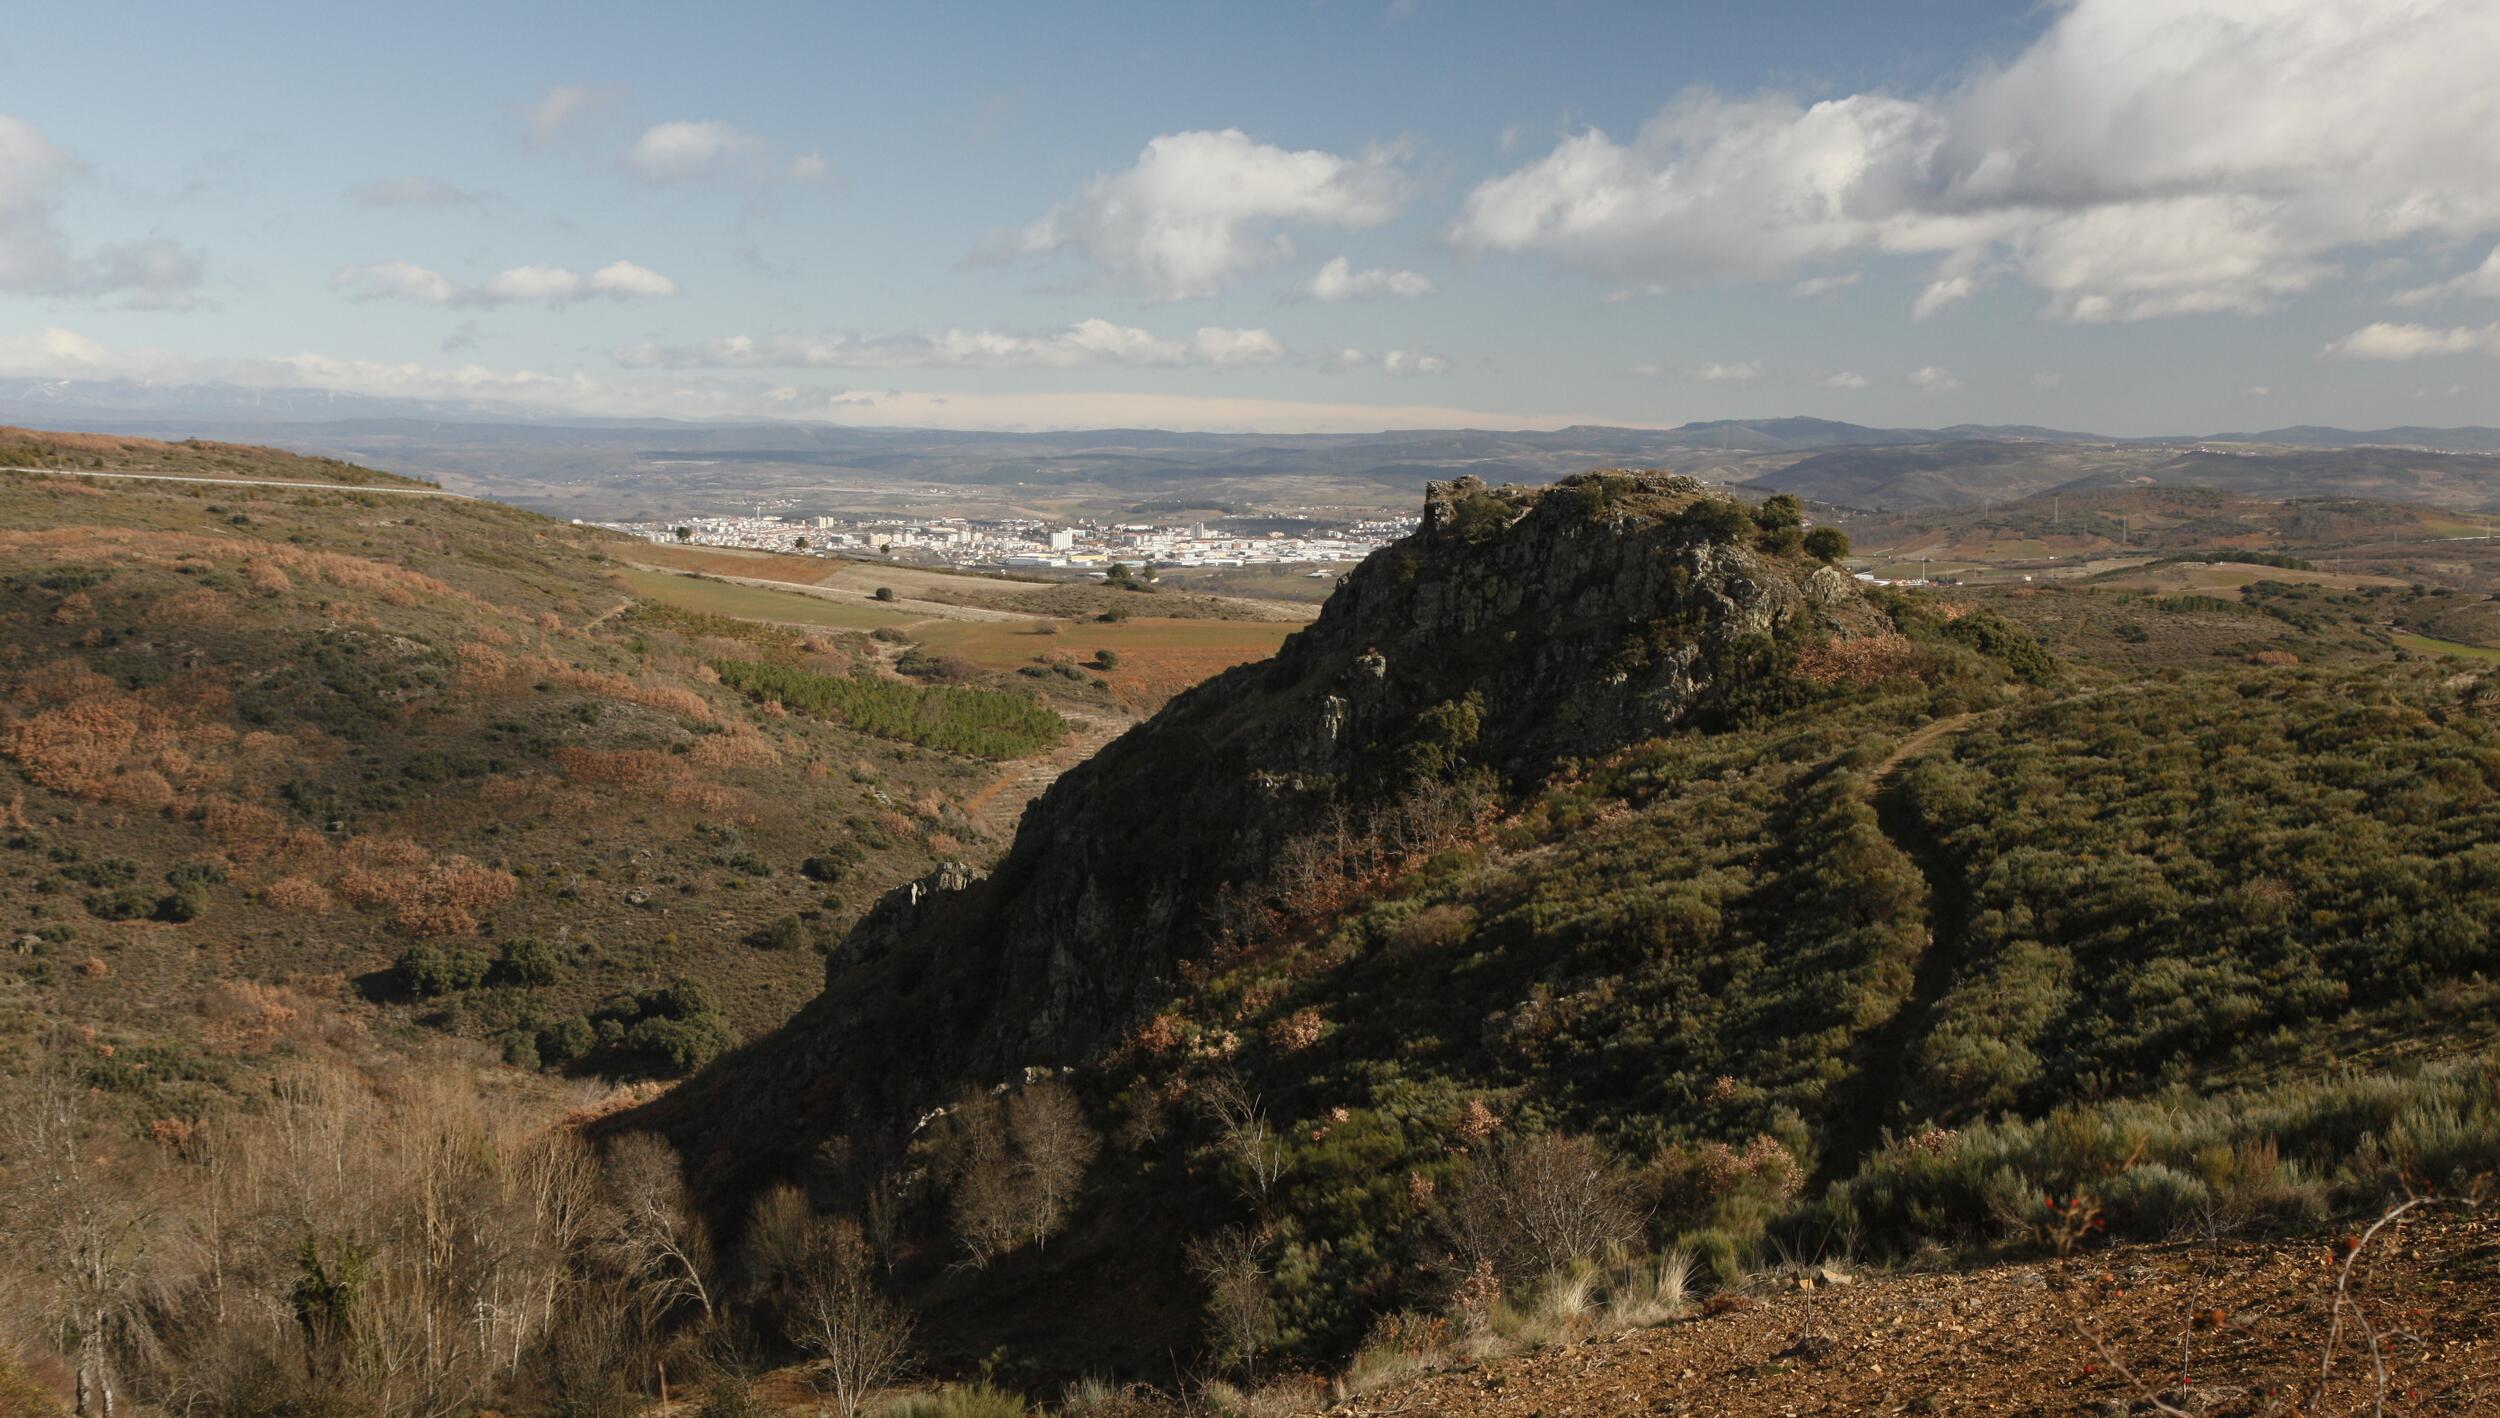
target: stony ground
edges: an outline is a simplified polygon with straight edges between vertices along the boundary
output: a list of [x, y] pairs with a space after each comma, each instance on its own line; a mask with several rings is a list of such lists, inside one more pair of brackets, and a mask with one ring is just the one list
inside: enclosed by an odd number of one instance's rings
[[[2078, 1414], [2500, 1414], [2500, 1224], [2489, 1215], [2412, 1217], [2375, 1238], [2350, 1273], [2351, 1300], [2322, 1402], [2319, 1388], [2343, 1240], [2129, 1248], [2064, 1264], [2018, 1264], [1957, 1273], [1883, 1275], [1720, 1303], [1718, 1313], [1433, 1374], [1327, 1409], [1335, 1415], [1517, 1415], [1521, 1418], [1605, 1418], [1609, 1415]], [[2371, 1331], [2385, 1370], [2383, 1390], [2371, 1357]]]

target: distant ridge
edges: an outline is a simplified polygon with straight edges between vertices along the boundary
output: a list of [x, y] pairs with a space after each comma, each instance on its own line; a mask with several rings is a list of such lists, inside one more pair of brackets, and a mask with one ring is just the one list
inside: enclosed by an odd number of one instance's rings
[[848, 440], [883, 444], [934, 437], [960, 441], [1047, 442], [1090, 448], [1106, 446], [1228, 448], [1342, 447], [1441, 441], [1454, 446], [1503, 441], [1525, 449], [1706, 450], [1773, 452], [1852, 447], [1883, 447], [1979, 440], [2088, 444], [2248, 443], [2311, 448], [2395, 447], [2500, 453], [2500, 428], [2401, 426], [2367, 431], [2305, 424], [2260, 431], [2127, 437], [2029, 425], [1958, 424], [1937, 428], [1872, 426], [1802, 415], [1694, 421], [1667, 429], [1587, 424], [1551, 430], [1407, 429], [1335, 434], [1226, 434], [1128, 428], [976, 431], [879, 428], [742, 419], [707, 421], [562, 415], [493, 401], [396, 398], [308, 388], [256, 388], [228, 383], [156, 384], [134, 380], [0, 379], [0, 421], [36, 420], [52, 428], [132, 432], [167, 428], [232, 433], [230, 426], [364, 426], [390, 421], [591, 430], [669, 429], [811, 437], [830, 446]]

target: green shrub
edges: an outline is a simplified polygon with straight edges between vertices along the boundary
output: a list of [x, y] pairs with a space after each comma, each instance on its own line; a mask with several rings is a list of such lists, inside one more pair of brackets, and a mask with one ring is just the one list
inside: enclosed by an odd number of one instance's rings
[[794, 949], [803, 943], [806, 937], [804, 925], [797, 915], [783, 915], [748, 935], [749, 943], [760, 949], [776, 951]]
[[586, 1016], [575, 1015], [557, 1021], [541, 1030], [536, 1041], [536, 1050], [546, 1067], [562, 1067], [588, 1054], [598, 1043], [597, 1032]]
[[878, 586], [873, 593], [873, 599], [880, 602], [896, 602], [899, 598], [894, 588], [886, 586]]
[[1837, 562], [1848, 556], [1851, 550], [1851, 543], [1846, 533], [1837, 527], [1820, 526], [1805, 532], [1802, 545], [1805, 552], [1825, 562]]
[[534, 1071], [542, 1068], [542, 1059], [536, 1036], [524, 1031], [517, 1030], [505, 1035], [501, 1043], [501, 1051], [504, 1062], [509, 1066]]
[[86, 908], [91, 915], [106, 921], [126, 921], [143, 919], [155, 914], [160, 898], [153, 892], [136, 887], [120, 887], [90, 894], [85, 901]]
[[1741, 541], [1757, 528], [1754, 519], [1742, 505], [1729, 498], [1705, 494], [1676, 513], [1676, 523], [1689, 534], [1701, 540], [1724, 543]]
[[687, 1074], [727, 1049], [733, 1042], [716, 996], [699, 980], [678, 980], [674, 985], [614, 997], [587, 1016], [597, 1049], [616, 1070], [668, 1077]]
[[535, 936], [505, 943], [493, 969], [492, 978], [501, 983], [528, 988], [552, 985], [562, 977], [562, 968], [553, 950]]
[[800, 869], [801, 875], [810, 880], [825, 884], [838, 884], [865, 858], [865, 854], [857, 844], [846, 842], [803, 860]]
[[395, 969], [404, 987], [420, 998], [436, 998], [457, 991], [473, 988], [486, 980], [493, 965], [483, 951], [466, 947], [445, 948], [429, 944], [420, 944], [403, 951], [395, 963]]

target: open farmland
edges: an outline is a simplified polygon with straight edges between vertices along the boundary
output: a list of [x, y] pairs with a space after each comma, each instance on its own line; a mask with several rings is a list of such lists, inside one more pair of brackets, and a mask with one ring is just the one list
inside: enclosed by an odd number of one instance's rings
[[937, 655], [955, 656], [987, 670], [1014, 671], [1062, 662], [1082, 667], [1106, 682], [1122, 706], [1148, 712], [1175, 694], [1230, 667], [1271, 655], [1298, 626], [1291, 622], [1135, 616], [1115, 622], [994, 613], [977, 619], [950, 615], [926, 602], [893, 606], [631, 568], [621, 577], [637, 594], [687, 609], [763, 622], [847, 630], [893, 630]]

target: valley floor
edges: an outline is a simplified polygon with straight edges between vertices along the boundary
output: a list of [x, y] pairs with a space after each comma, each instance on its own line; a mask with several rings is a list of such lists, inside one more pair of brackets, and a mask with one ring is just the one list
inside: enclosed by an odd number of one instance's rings
[[[2338, 1238], [2120, 1248], [2062, 1265], [2040, 1261], [1961, 1272], [1869, 1276], [1850, 1284], [1781, 1292], [1724, 1312], [1435, 1373], [1325, 1410], [1336, 1415], [1721, 1415], [2190, 1413], [2195, 1414], [2385, 1413], [2488, 1414], [2500, 1411], [2500, 1220], [2449, 1213], [2387, 1228], [2352, 1267], [2344, 1324], [2324, 1402], [2315, 1401], [2336, 1293]], [[2372, 1333], [2387, 1376], [2383, 1393], [2372, 1362]]]

